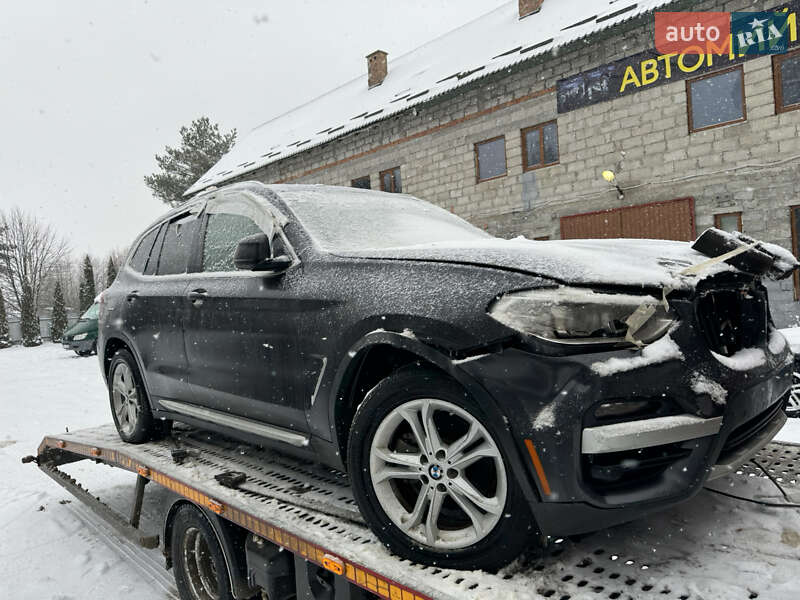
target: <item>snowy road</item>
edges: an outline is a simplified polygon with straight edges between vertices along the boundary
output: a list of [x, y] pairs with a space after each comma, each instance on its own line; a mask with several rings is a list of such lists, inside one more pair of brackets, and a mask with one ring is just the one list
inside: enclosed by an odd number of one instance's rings
[[[0, 351], [0, 469], [3, 475], [0, 485], [0, 577], [5, 591], [0, 596], [17, 599], [83, 600], [113, 598], [130, 600], [177, 598], [171, 573], [164, 570], [160, 550], [143, 550], [117, 537], [112, 530], [32, 465], [21, 465], [21, 457], [34, 453], [44, 433], [76, 429], [106, 423], [110, 420], [107, 398], [96, 357], [81, 358], [53, 343], [30, 349], [16, 347]], [[90, 490], [117, 507], [129, 505], [134, 475], [120, 470], [78, 463], [64, 469], [82, 480]], [[142, 526], [145, 531], [153, 530], [152, 515], [147, 511], [146, 507]]]
[[[0, 579], [14, 598], [88, 599], [97, 598], [175, 598], [172, 574], [164, 570], [159, 550], [144, 551], [117, 537], [111, 530], [33, 466], [20, 464], [20, 457], [34, 453], [44, 434], [105, 424], [110, 420], [105, 392], [96, 358], [79, 358], [55, 345], [49, 344], [35, 349], [14, 348], [0, 351], [0, 465], [4, 476], [0, 485]], [[719, 502], [707, 493], [658, 517], [592, 535], [588, 544], [603, 543], [613, 547], [634, 549], [641, 555], [646, 547], [655, 561], [661, 553], [669, 558], [663, 566], [674, 591], [683, 588], [702, 596], [703, 585], [685, 583], [685, 575], [703, 568], [710, 578], [723, 582], [732, 569], [750, 571], [756, 589], [769, 582], [769, 588], [780, 593], [771, 597], [789, 598], [782, 591], [798, 588], [789, 583], [796, 575], [787, 569], [787, 551], [800, 557], [800, 534], [794, 528], [799, 519], [794, 513], [792, 527], [784, 528], [765, 512], [752, 521], [735, 501]], [[128, 505], [134, 475], [114, 469], [78, 463], [64, 468], [109, 503], [120, 508]], [[687, 565], [676, 561], [687, 551], [677, 537], [694, 539], [693, 544], [719, 546], [728, 558], [721, 563], [718, 556], [703, 565], [693, 564], [698, 555], [687, 554]], [[741, 511], [741, 535], [730, 539], [724, 535], [712, 542], [716, 521], [729, 518], [731, 511]], [[775, 535], [775, 554], [762, 558], [748, 555], [749, 540]], [[157, 488], [148, 488], [142, 528], [155, 533], [157, 516], [152, 509]], [[778, 436], [781, 440], [800, 442], [800, 420], [792, 420]], [[659, 568], [653, 563], [650, 573], [655, 575]]]

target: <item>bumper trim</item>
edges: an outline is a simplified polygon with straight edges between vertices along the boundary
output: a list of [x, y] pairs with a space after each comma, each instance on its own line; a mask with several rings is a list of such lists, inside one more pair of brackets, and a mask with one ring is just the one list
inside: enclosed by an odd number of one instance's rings
[[738, 449], [726, 458], [724, 462], [718, 463], [712, 467], [708, 482], [731, 473], [741, 465], [746, 462], [760, 450], [769, 443], [772, 439], [780, 430], [787, 421], [786, 415], [782, 409], [773, 419], [770, 423], [766, 426], [746, 444]]
[[689, 414], [679, 415], [640, 420], [586, 428], [582, 431], [582, 444], [581, 453], [586, 454], [598, 454], [630, 450], [685, 441], [717, 434], [722, 426], [723, 417], [704, 418]]

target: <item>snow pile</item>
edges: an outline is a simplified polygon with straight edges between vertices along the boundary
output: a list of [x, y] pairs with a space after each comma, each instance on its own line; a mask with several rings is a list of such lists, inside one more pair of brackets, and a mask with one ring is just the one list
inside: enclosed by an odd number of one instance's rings
[[780, 332], [788, 342], [792, 350], [796, 354], [800, 354], [800, 327], [789, 328], [780, 330]]
[[725, 405], [728, 393], [726, 389], [720, 384], [697, 372], [692, 378], [691, 383], [691, 387], [692, 391], [699, 395], [706, 395], [710, 396], [715, 404], [721, 405]]
[[767, 242], [759, 241], [759, 245], [762, 249], [776, 257], [775, 263], [775, 267], [782, 271], [789, 271], [798, 267], [799, 263], [796, 257], [791, 252], [779, 245]]
[[552, 402], [545, 406], [538, 414], [533, 423], [533, 429], [539, 431], [545, 429], [551, 428], [555, 426], [555, 402]]
[[768, 341], [768, 345], [769, 349], [772, 354], [780, 354], [785, 349], [787, 341], [783, 334], [779, 331], [775, 330], [770, 333]]
[[602, 376], [606, 376], [672, 360], [682, 360], [684, 356], [677, 344], [669, 335], [665, 336], [645, 347], [640, 354], [627, 358], [614, 357], [600, 362], [596, 362], [591, 365], [592, 370]]
[[759, 348], [745, 348], [728, 357], [711, 351], [712, 355], [722, 364], [730, 369], [738, 371], [747, 371], [761, 366], [766, 363], [766, 355], [763, 349]]

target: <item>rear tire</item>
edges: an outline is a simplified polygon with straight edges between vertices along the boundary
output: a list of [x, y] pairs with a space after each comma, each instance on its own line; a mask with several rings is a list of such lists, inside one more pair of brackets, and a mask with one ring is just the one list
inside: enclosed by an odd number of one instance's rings
[[136, 361], [128, 350], [122, 349], [117, 351], [112, 359], [108, 373], [108, 382], [109, 398], [113, 420], [121, 439], [125, 442], [139, 444], [163, 436], [164, 426], [153, 418], [148, 397], [141, 378]]
[[171, 555], [177, 589], [182, 600], [233, 600], [229, 574], [223, 551], [212, 528], [200, 510], [188, 504], [184, 504], [178, 510], [173, 520], [171, 538]]
[[460, 569], [496, 569], [513, 560], [531, 544], [539, 531], [501, 445], [499, 432], [495, 431], [481, 408], [456, 381], [433, 369], [412, 368], [399, 370], [382, 381], [370, 391], [355, 414], [348, 443], [348, 467], [354, 494], [362, 514], [374, 533], [394, 553], [415, 562]]

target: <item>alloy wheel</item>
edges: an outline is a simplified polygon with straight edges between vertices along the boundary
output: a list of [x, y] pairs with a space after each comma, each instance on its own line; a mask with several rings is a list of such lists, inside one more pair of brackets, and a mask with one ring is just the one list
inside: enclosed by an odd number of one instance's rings
[[371, 443], [369, 464], [372, 484], [381, 507], [394, 524], [415, 541], [436, 549], [460, 549], [477, 543], [491, 532], [503, 516], [508, 488], [506, 471], [501, 452], [486, 428], [471, 413], [456, 405], [439, 399], [417, 399], [402, 404], [390, 412], [379, 425]]
[[112, 391], [113, 407], [120, 430], [124, 435], [131, 435], [135, 429], [140, 409], [140, 401], [132, 370], [126, 363], [120, 362], [114, 371], [112, 382]]

